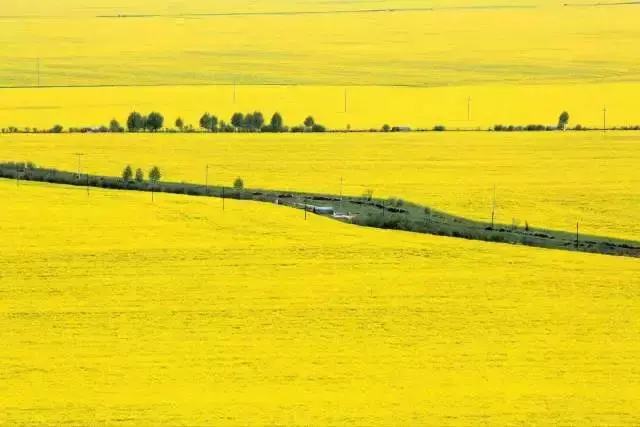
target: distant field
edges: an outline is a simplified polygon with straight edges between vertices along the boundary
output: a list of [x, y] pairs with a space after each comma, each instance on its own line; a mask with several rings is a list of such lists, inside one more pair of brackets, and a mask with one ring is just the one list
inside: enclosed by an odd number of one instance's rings
[[[560, 84], [640, 81], [640, 56], [628, 54], [636, 48], [640, 33], [636, 17], [638, 6], [584, 7], [562, 7], [561, 2], [549, 1], [514, 2], [424, 1], [313, 1], [309, 2], [285, 1], [238, 2], [198, 0], [187, 2], [137, 0], [128, 2], [65, 0], [47, 5], [43, 1], [26, 0], [3, 7], [0, 61], [0, 86], [37, 86], [36, 59], [40, 57], [40, 85], [57, 85], [226, 83], [279, 84], [464, 86], [497, 83]], [[411, 8], [435, 7], [435, 11], [408, 11], [350, 14], [178, 17], [185, 13], [340, 10]], [[124, 14], [129, 13], [175, 15], [171, 17], [118, 19], [94, 17], [101, 14]], [[532, 8], [491, 8], [490, 6], [537, 6]], [[5, 16], [33, 16], [28, 19]]]
[[259, 425], [478, 425], [638, 425], [640, 409], [637, 336], [640, 332], [638, 291], [640, 269], [637, 260], [586, 255], [357, 228], [312, 215], [306, 223], [298, 211], [261, 204], [229, 201], [223, 214], [218, 201], [163, 195], [152, 205], [147, 194], [94, 190], [89, 199], [83, 190], [0, 180], [0, 230], [0, 340], [0, 424]]
[[[485, 129], [496, 124], [535, 124], [556, 125], [560, 113], [565, 110], [570, 112], [570, 125], [579, 124], [601, 128], [603, 124], [603, 106], [607, 106], [607, 126], [640, 125], [640, 118], [636, 105], [640, 95], [640, 83], [597, 83], [560, 85], [518, 85], [514, 84], [419, 88], [397, 87], [285, 86], [180, 86], [164, 87], [13, 89], [0, 89], [0, 129], [12, 126], [48, 129], [57, 124], [68, 127], [97, 126], [108, 124], [112, 118], [117, 118], [123, 125], [129, 112], [136, 110], [145, 113], [155, 110], [164, 113], [167, 127], [173, 127], [177, 116], [197, 127], [199, 119], [204, 112], [216, 113], [222, 120], [229, 121], [234, 112], [262, 111], [268, 120], [275, 111], [281, 112], [289, 125], [301, 124], [307, 115], [313, 115], [320, 122], [334, 129], [344, 129], [350, 126], [354, 129], [380, 129], [383, 124], [430, 128], [439, 123], [451, 128]], [[347, 107], [345, 113], [345, 89]]]
[[[524, 124], [532, 123], [555, 124], [560, 111], [569, 110], [574, 125], [602, 126], [604, 106], [608, 109], [608, 125], [638, 125], [637, 100], [640, 96], [640, 56], [628, 54], [636, 49], [640, 34], [635, 17], [638, 5], [598, 7], [563, 7], [559, 1], [537, 0], [529, 2], [414, 1], [410, 0], [364, 1], [205, 1], [174, 2], [169, 0], [97, 1], [66, 0], [45, 5], [42, 0], [26, 0], [6, 5], [1, 14], [0, 87], [126, 85], [130, 88], [76, 89], [0, 90], [0, 127], [88, 126], [105, 124], [113, 117], [124, 118], [131, 109], [164, 111], [170, 127], [179, 114], [193, 124], [207, 110], [228, 119], [235, 110], [283, 111], [293, 125], [311, 113], [331, 128], [379, 128], [385, 123], [427, 128], [440, 123], [450, 127], [487, 127], [497, 123]], [[96, 15], [165, 15], [146, 18], [100, 18]], [[186, 16], [190, 14], [220, 14], [254, 13], [249, 16]], [[308, 14], [315, 11], [349, 11], [370, 12]], [[232, 84], [238, 84], [237, 98], [234, 104]], [[344, 88], [348, 88], [347, 113], [344, 104]], [[160, 88], [140, 88], [139, 85], [164, 85]], [[471, 97], [470, 117], [467, 107]]]
[[580, 221], [582, 232], [635, 239], [640, 239], [640, 175], [637, 166], [640, 162], [640, 137], [635, 132], [595, 132], [573, 133], [519, 133], [338, 134], [316, 135], [131, 135], [0, 135], [0, 160], [28, 161], [65, 170], [77, 170], [76, 152], [86, 153], [82, 166], [83, 170], [94, 173], [119, 176], [126, 163], [147, 170], [153, 165], [161, 166], [167, 180], [205, 183], [205, 163], [210, 163], [210, 182], [229, 185], [240, 175], [248, 186], [339, 194], [341, 176], [344, 180], [344, 194], [362, 195], [369, 188], [379, 197], [393, 196], [427, 204], [450, 212], [483, 220], [490, 220], [492, 192], [496, 188], [497, 220], [510, 225], [514, 218], [523, 226], [526, 220], [532, 226], [574, 231], [576, 221]]

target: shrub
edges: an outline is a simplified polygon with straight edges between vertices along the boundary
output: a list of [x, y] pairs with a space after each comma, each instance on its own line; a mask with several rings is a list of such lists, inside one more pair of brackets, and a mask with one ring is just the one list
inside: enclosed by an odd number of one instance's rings
[[64, 129], [62, 125], [57, 124], [49, 131], [52, 133], [61, 133], [63, 130]]
[[311, 127], [311, 131], [321, 133], [326, 132], [326, 127], [320, 124], [315, 124]]
[[446, 131], [446, 127], [443, 125], [436, 125], [435, 127], [434, 125], [433, 131], [436, 131], [441, 132]]

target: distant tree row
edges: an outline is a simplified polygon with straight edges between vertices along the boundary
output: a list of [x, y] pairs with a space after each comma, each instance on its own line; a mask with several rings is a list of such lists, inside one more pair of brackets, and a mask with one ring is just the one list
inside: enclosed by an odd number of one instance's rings
[[[164, 127], [164, 117], [161, 113], [153, 112], [146, 116], [134, 111], [135, 112], [130, 113], [127, 119], [127, 128], [129, 132], [136, 132], [145, 131], [156, 132]], [[120, 126], [114, 118], [111, 123], [111, 128], [120, 131]]]
[[[303, 125], [297, 126], [290, 128], [284, 124], [283, 116], [278, 112], [274, 113], [267, 124], [263, 113], [259, 111], [244, 114], [239, 112], [234, 113], [230, 119], [229, 123], [218, 119], [218, 117], [207, 112], [202, 115], [199, 121], [199, 127], [204, 130], [211, 132], [270, 132], [274, 133], [287, 132], [325, 132], [326, 128], [322, 125], [316, 124], [315, 119], [311, 116], [306, 118]], [[185, 131], [184, 122], [182, 118], [176, 119], [176, 128]]]
[[[144, 173], [140, 167], [135, 170], [135, 176], [131, 165], [127, 165], [124, 169], [122, 173], [122, 180], [126, 183], [134, 182], [141, 183], [145, 181], [144, 177]], [[156, 165], [150, 169], [148, 174], [149, 180], [153, 185], [159, 182], [162, 176], [160, 169]]]

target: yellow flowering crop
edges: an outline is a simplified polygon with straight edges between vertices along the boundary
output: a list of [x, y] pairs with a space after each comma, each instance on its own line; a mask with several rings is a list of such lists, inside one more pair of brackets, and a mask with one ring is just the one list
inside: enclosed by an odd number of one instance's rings
[[640, 355], [635, 338], [639, 335], [638, 260], [486, 243], [356, 227], [311, 215], [306, 222], [300, 211], [259, 203], [229, 201], [223, 213], [219, 200], [160, 194], [152, 204], [148, 193], [93, 190], [88, 197], [84, 189], [0, 180], [0, 293], [0, 397], [0, 424], [248, 425], [343, 424], [352, 425], [512, 425], [516, 424], [633, 425], [638, 423], [640, 379], [635, 371]]
[[640, 239], [640, 173], [640, 139], [635, 132], [473, 133], [440, 133], [384, 134], [266, 135], [235, 134], [193, 135], [110, 134], [100, 135], [0, 135], [0, 161], [31, 161], [44, 166], [73, 171], [77, 170], [77, 157], [72, 153], [83, 152], [82, 171], [119, 177], [127, 163], [146, 172], [154, 165], [160, 166], [167, 181], [205, 182], [205, 164], [210, 163], [210, 182], [230, 186], [236, 177], [243, 177], [246, 187], [321, 192], [339, 195], [342, 176], [344, 193], [359, 196], [370, 188], [376, 197], [397, 197], [426, 204], [452, 213], [490, 221], [494, 186], [496, 195], [497, 221], [511, 225], [514, 219], [523, 227], [527, 221], [532, 228], [552, 228], [571, 231], [579, 221], [583, 233]]

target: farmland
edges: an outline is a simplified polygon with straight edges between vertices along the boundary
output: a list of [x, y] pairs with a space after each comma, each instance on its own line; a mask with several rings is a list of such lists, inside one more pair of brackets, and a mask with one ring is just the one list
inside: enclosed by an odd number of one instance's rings
[[357, 228], [312, 216], [306, 222], [295, 210], [262, 204], [229, 201], [223, 214], [217, 200], [164, 195], [154, 204], [142, 193], [94, 190], [89, 198], [83, 189], [0, 181], [1, 215], [0, 266], [3, 297], [0, 304], [2, 403], [0, 421], [9, 424], [231, 424], [441, 424], [638, 424], [639, 349], [633, 339], [640, 331], [637, 288], [640, 271], [637, 260], [551, 251]]
[[[511, 124], [541, 123], [556, 126], [559, 113], [564, 110], [570, 111], [572, 125], [579, 124], [600, 129], [603, 125], [603, 105], [607, 106], [607, 126], [640, 125], [640, 119], [637, 113], [637, 100], [640, 96], [640, 83], [592, 83], [588, 84], [542, 85], [520, 84], [414, 88], [408, 87], [276, 86], [253, 85], [249, 86], [200, 86], [0, 89], [0, 129], [10, 126], [48, 129], [57, 123], [67, 128], [106, 125], [113, 117], [123, 123], [130, 112], [136, 110], [141, 112], [160, 111], [165, 115], [167, 127], [173, 127], [176, 118], [181, 117], [188, 123], [197, 127], [199, 119], [204, 112], [214, 113], [227, 122], [235, 111], [248, 112], [259, 110], [269, 117], [275, 111], [282, 113], [288, 125], [299, 125], [308, 114], [333, 129], [380, 129], [384, 123], [430, 129], [437, 124], [442, 124], [451, 129], [486, 129], [498, 123]], [[345, 113], [345, 89], [348, 98]]]
[[126, 164], [147, 170], [155, 164], [161, 167], [167, 180], [205, 183], [205, 163], [210, 163], [210, 183], [230, 185], [240, 175], [249, 187], [339, 194], [342, 176], [344, 193], [359, 196], [371, 188], [376, 197], [397, 197], [421, 203], [456, 214], [486, 221], [490, 219], [494, 185], [496, 189], [497, 221], [510, 225], [515, 217], [523, 227], [526, 220], [531, 226], [571, 231], [578, 220], [584, 233], [635, 239], [640, 239], [640, 177], [637, 166], [640, 161], [640, 139], [635, 132], [533, 133], [484, 133], [273, 135], [184, 134], [168, 135], [134, 134], [110, 135], [0, 135], [0, 160], [31, 161], [44, 166], [73, 171], [77, 169], [77, 157], [72, 153], [83, 152], [82, 171], [118, 177]]
[[[0, 195], [0, 425], [432, 425], [443, 426], [480, 425], [640, 425], [640, 265], [638, 259], [580, 253], [360, 227], [270, 203], [221, 199], [156, 193], [85, 188], [1, 178]], [[126, 164], [146, 172], [159, 165], [163, 181], [229, 186], [241, 176], [247, 188], [309, 193], [340, 194], [409, 201], [476, 220], [509, 225], [518, 233], [525, 227], [583, 233], [640, 241], [640, 131], [486, 132], [493, 125], [557, 124], [560, 112], [570, 113], [570, 123], [592, 128], [639, 125], [640, 72], [638, 4], [552, 1], [390, 0], [156, 0], [23, 0], [3, 3], [0, 16], [0, 130], [16, 126], [22, 133], [0, 131], [0, 162], [29, 162], [67, 172], [75, 184], [86, 174], [120, 177]], [[383, 124], [429, 129], [443, 124], [450, 132], [283, 134], [255, 133], [33, 133], [33, 129], [97, 127], [117, 118], [123, 126], [130, 111], [163, 113], [167, 129], [180, 117], [194, 128], [205, 111], [228, 121], [233, 113], [260, 110], [268, 119], [278, 110], [288, 126], [299, 125], [309, 114], [332, 130], [379, 130]], [[433, 212], [411, 205], [424, 227]], [[293, 206], [308, 195], [287, 196]]]
[[[29, 86], [35, 84], [35, 59], [40, 57], [41, 85], [55, 85], [225, 83], [272, 83], [346, 85], [353, 84], [386, 85], [457, 86], [496, 83], [566, 84], [570, 83], [639, 82], [638, 55], [630, 55], [639, 36], [632, 6], [577, 8], [564, 7], [552, 1], [531, 1], [526, 8], [464, 8], [479, 5], [469, 1], [433, 2], [434, 11], [403, 11], [384, 13], [240, 16], [179, 16], [185, 13], [227, 12], [296, 11], [381, 8], [380, 2], [327, 2], [264, 1], [258, 6], [246, 7], [246, 3], [196, 0], [178, 7], [163, 7], [162, 2], [137, 1], [138, 5], [127, 2], [120, 7], [110, 1], [81, 7], [78, 0], [66, 0], [55, 5], [55, 11], [27, 6], [42, 1], [32, 1], [9, 6], [2, 14], [19, 17], [2, 19], [0, 77], [5, 86]], [[122, 19], [95, 16], [143, 13], [169, 15], [154, 18]], [[416, 6], [416, 1], [385, 1], [382, 8]], [[514, 5], [503, 0], [493, 4]]]
[[[205, 110], [227, 118], [235, 111], [282, 111], [293, 125], [310, 113], [332, 128], [378, 128], [385, 123], [427, 128], [440, 123], [450, 127], [485, 127], [498, 123], [520, 124], [535, 123], [554, 124], [560, 111], [570, 110], [573, 122], [593, 127], [603, 125], [602, 108], [607, 105], [610, 125], [638, 125], [637, 100], [640, 94], [639, 56], [631, 54], [640, 35], [633, 13], [635, 6], [601, 7], [563, 7], [552, 1], [533, 1], [524, 8], [467, 8], [478, 4], [464, 1], [431, 2], [432, 11], [402, 11], [383, 13], [230, 16], [179, 16], [188, 13], [220, 13], [333, 10], [381, 8], [380, 2], [318, 2], [268, 1], [250, 7], [249, 2], [194, 1], [176, 8], [166, 2], [92, 2], [91, 7], [75, 0], [66, 0], [51, 10], [33, 0], [12, 4], [3, 12], [0, 60], [0, 86], [14, 88], [0, 90], [0, 127], [90, 126], [104, 124], [113, 117], [123, 118], [131, 109], [163, 111], [171, 122], [180, 115], [193, 125]], [[147, 18], [99, 18], [95, 16], [129, 13], [170, 15]], [[385, 1], [383, 9], [417, 7], [414, 1]], [[119, 88], [65, 88], [75, 86], [127, 85]], [[347, 113], [344, 107], [344, 88], [348, 90]], [[233, 85], [238, 85], [234, 103]], [[471, 97], [471, 114], [466, 110]]]

